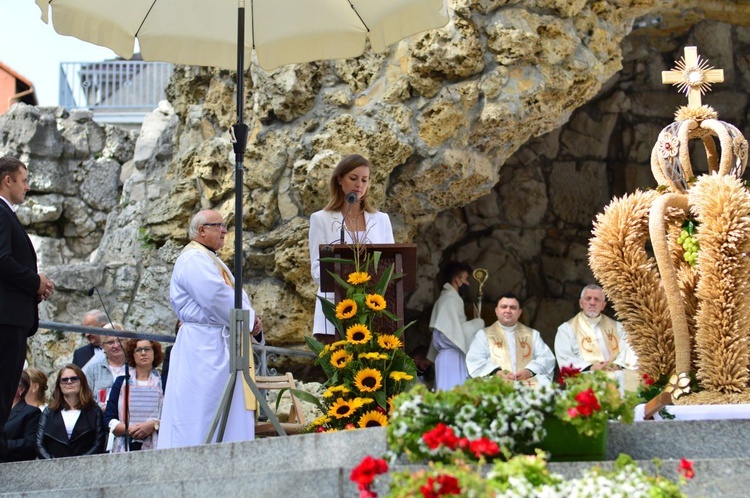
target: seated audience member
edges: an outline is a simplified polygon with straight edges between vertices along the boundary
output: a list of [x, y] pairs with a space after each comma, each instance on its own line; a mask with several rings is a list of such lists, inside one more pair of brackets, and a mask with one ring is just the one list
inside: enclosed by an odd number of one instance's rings
[[555, 358], [550, 349], [542, 340], [539, 332], [524, 325], [518, 321], [522, 313], [521, 303], [515, 294], [507, 293], [500, 298], [495, 311], [498, 320], [492, 325], [477, 333], [468, 351], [466, 360], [469, 373], [472, 377], [495, 375], [511, 381], [519, 381], [534, 385], [547, 385], [551, 383], [555, 365]]
[[125, 413], [125, 377], [121, 376], [116, 379], [112, 387], [105, 414], [105, 425], [115, 437], [111, 453], [152, 449], [156, 449], [163, 396], [161, 378], [156, 368], [162, 363], [163, 355], [160, 343], [153, 341], [131, 339], [125, 344], [127, 360], [131, 367], [130, 374], [131, 378], [127, 385], [129, 390], [128, 400], [129, 404], [127, 412], [129, 416], [127, 432], [130, 438], [126, 438]]
[[43, 411], [47, 404], [48, 377], [41, 371], [34, 368], [29, 368], [25, 370], [29, 376], [30, 382], [30, 387], [25, 397], [26, 403], [36, 407]]
[[[82, 368], [96, 356], [95, 361], [104, 357], [104, 353], [101, 347], [101, 336], [95, 334], [83, 333], [84, 336], [88, 343], [74, 351], [72, 363]], [[108, 323], [108, 319], [105, 313], [100, 310], [91, 310], [85, 314], [82, 323], [83, 326], [102, 328]]]
[[59, 371], [50, 403], [41, 416], [36, 440], [38, 457], [46, 459], [95, 454], [103, 452], [105, 434], [102, 411], [98, 408], [86, 378], [80, 368], [72, 364], [68, 364]]
[[[125, 367], [125, 355], [120, 341], [114, 336], [102, 336], [102, 345], [106, 356], [97, 361], [89, 362], [83, 369], [96, 400], [103, 411], [106, 407], [106, 403], [110, 389], [116, 377], [124, 375]], [[115, 322], [114, 326], [116, 330], [123, 330], [123, 326]], [[111, 327], [108, 323], [104, 328], [111, 329]]]
[[637, 357], [628, 344], [622, 324], [606, 316], [601, 313], [606, 305], [605, 297], [602, 288], [594, 284], [589, 284], [582, 291], [579, 304], [582, 311], [570, 320], [560, 325], [555, 336], [555, 353], [559, 367], [572, 367], [582, 371], [595, 370], [616, 371], [622, 369], [637, 369]]
[[7, 461], [15, 461], [34, 460], [36, 456], [36, 434], [41, 413], [37, 407], [27, 404], [24, 399], [31, 383], [28, 375], [24, 370], [14, 397], [11, 412], [4, 428], [7, 438], [8, 450]]

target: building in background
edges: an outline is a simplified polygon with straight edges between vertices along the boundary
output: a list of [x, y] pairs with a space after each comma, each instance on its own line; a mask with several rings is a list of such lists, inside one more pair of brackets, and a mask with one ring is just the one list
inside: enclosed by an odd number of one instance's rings
[[37, 98], [35, 94], [33, 85], [30, 81], [0, 61], [0, 115], [5, 113], [15, 102], [23, 102], [30, 105], [37, 105]]

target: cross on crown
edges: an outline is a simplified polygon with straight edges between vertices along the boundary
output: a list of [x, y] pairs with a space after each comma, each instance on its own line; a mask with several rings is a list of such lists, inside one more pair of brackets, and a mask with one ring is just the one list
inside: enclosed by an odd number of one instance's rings
[[665, 84], [671, 84], [678, 87], [679, 91], [685, 93], [688, 98], [688, 107], [693, 108], [698, 108], [702, 106], [701, 97], [706, 91], [711, 90], [711, 83], [720, 83], [724, 81], [724, 74], [722, 69], [715, 69], [711, 66], [697, 54], [697, 47], [690, 46], [684, 48], [684, 55], [680, 60], [675, 62], [677, 66], [673, 69], [668, 71], [662, 71], [662, 82]]

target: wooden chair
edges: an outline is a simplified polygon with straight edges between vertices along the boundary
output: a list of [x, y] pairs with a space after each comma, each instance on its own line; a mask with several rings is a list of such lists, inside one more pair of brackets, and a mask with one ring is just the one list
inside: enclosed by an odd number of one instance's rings
[[[289, 434], [298, 434], [306, 425], [304, 415], [301, 409], [300, 401], [294, 394], [292, 390], [296, 388], [292, 373], [288, 372], [284, 375], [272, 376], [256, 376], [255, 382], [258, 388], [262, 390], [278, 390], [286, 388], [291, 397], [292, 402], [287, 420], [281, 423], [282, 428]], [[278, 434], [272, 423], [268, 421], [256, 421], [255, 428], [255, 435], [263, 434], [272, 435]], [[275, 403], [269, 403], [272, 409], [275, 407]]]

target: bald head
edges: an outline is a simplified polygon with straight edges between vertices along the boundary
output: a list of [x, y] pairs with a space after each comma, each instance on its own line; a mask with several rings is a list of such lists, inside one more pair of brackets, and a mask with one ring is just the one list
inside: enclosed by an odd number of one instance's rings
[[189, 239], [200, 243], [213, 251], [219, 251], [224, 245], [224, 238], [227, 232], [222, 215], [216, 211], [210, 210], [204, 210], [195, 214], [190, 223], [188, 230]]

